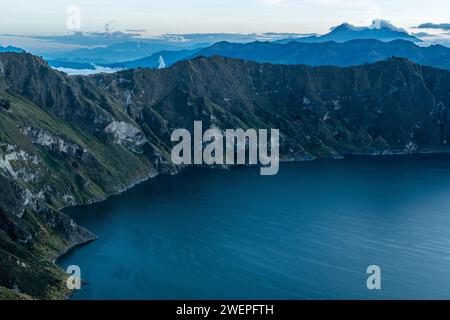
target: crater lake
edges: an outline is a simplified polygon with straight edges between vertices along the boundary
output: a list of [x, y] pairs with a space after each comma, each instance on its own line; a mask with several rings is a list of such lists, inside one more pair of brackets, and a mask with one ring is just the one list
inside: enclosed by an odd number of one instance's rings
[[[189, 169], [176, 176], [159, 176], [98, 204], [63, 210], [82, 225], [100, 237], [97, 241], [79, 247], [59, 259], [59, 266], [79, 265], [85, 285], [71, 299], [407, 299], [450, 299], [450, 154], [383, 157], [352, 157], [341, 160], [322, 160], [310, 162], [281, 163], [278, 176], [260, 176], [258, 168], [238, 167], [229, 170]], [[366, 269], [373, 264], [381, 268], [381, 290], [368, 290]]]

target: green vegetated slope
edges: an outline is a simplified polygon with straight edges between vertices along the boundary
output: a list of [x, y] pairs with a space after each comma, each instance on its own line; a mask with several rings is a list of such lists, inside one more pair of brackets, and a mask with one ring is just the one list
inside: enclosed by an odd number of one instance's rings
[[140, 69], [85, 77], [69, 77], [50, 68], [46, 62], [29, 54], [6, 53], [0, 56], [0, 299], [55, 299], [67, 296], [64, 273], [53, 262], [59, 255], [75, 245], [95, 239], [94, 235], [77, 224], [60, 211], [64, 207], [100, 201], [158, 173], [175, 173], [179, 170], [170, 163], [171, 134], [174, 129], [185, 128], [192, 130], [194, 120], [202, 120], [204, 128], [278, 128], [281, 134], [281, 156], [283, 160], [298, 160], [339, 157], [349, 154], [381, 154], [446, 151], [449, 138], [450, 72], [421, 66], [400, 58], [351, 68], [292, 66], [263, 64], [222, 57], [201, 58], [180, 62], [167, 69], [155, 70]]

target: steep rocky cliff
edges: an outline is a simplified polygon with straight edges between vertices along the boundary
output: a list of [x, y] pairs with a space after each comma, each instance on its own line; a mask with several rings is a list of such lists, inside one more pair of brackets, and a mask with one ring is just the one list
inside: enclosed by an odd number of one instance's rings
[[220, 128], [279, 128], [281, 135], [281, 156], [283, 160], [297, 160], [340, 157], [349, 154], [381, 154], [447, 151], [450, 138], [450, 72], [421, 66], [402, 59], [395, 59], [370, 65], [349, 68], [270, 65], [220, 57], [200, 58], [178, 63], [168, 69], [154, 70], [129, 70], [113, 74], [84, 77], [69, 77], [50, 68], [45, 61], [28, 54], [5, 53], [0, 55], [0, 298], [61, 298], [67, 295], [64, 273], [53, 264], [59, 255], [77, 244], [92, 240], [96, 237], [60, 212], [64, 207], [100, 201], [156, 174], [179, 172], [170, 162], [170, 133], [177, 128], [192, 129], [194, 120], [202, 120], [204, 127], [213, 126]]
[[0, 297], [22, 294], [38, 298], [58, 298], [67, 294], [64, 285], [64, 274], [52, 263], [56, 257], [75, 245], [94, 239], [94, 235], [78, 226], [69, 218], [58, 211], [64, 207], [95, 202], [122, 191], [140, 181], [161, 172], [170, 172], [172, 168], [161, 163], [158, 149], [146, 138], [138, 126], [106, 92], [83, 79], [73, 79], [53, 70], [42, 60], [28, 54], [1, 54], [0, 59], [0, 97], [4, 103], [0, 110], [0, 282], [0, 286], [7, 288], [0, 291]]
[[99, 75], [87, 78], [94, 84], [107, 90], [149, 138], [155, 135], [164, 146], [170, 146], [169, 135], [176, 128], [192, 128], [193, 120], [202, 120], [205, 126], [215, 126], [223, 129], [236, 127], [279, 128], [281, 133], [281, 156], [285, 159], [297, 159], [340, 156], [347, 154], [367, 154], [398, 153], [433, 150], [446, 150], [449, 139], [450, 72], [421, 66], [402, 59], [392, 59], [385, 62], [349, 68], [294, 66], [263, 64], [215, 56], [211, 58], [199, 58], [179, 63], [170, 68], [161, 70], [131, 70], [109, 75]]

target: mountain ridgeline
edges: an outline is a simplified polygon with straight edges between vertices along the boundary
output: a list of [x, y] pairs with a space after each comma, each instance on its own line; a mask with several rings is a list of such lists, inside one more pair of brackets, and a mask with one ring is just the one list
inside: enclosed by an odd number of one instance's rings
[[[269, 33], [261, 34], [178, 34], [166, 35], [154, 38], [144, 38], [127, 35], [119, 32], [103, 38], [100, 34], [90, 34], [76, 33], [70, 36], [57, 37], [44, 37], [43, 39], [54, 41], [75, 41], [75, 44], [94, 47], [77, 49], [69, 52], [52, 52], [45, 54], [44, 58], [53, 66], [57, 67], [91, 69], [91, 64], [104, 65], [130, 64], [136, 68], [136, 63], [143, 67], [156, 62], [157, 67], [160, 54], [164, 57], [168, 66], [178, 60], [192, 56], [196, 50], [208, 47], [218, 42], [225, 41], [235, 43], [249, 43], [257, 40], [266, 41], [274, 41], [274, 43], [283, 44], [295, 41], [304, 43], [347, 42], [352, 40], [371, 39], [387, 42], [397, 40], [403, 40], [418, 43], [423, 41], [411, 34], [405, 30], [397, 27], [386, 21], [377, 19], [369, 25], [360, 27], [345, 23], [335, 27], [329, 32], [323, 35], [312, 35]], [[108, 46], [101, 46], [111, 42]], [[134, 63], [130, 61], [138, 60]]]
[[293, 41], [286, 44], [282, 44], [266, 42], [256, 42], [245, 44], [239, 44], [224, 42], [215, 44], [196, 53], [196, 56], [204, 56], [208, 57], [216, 55], [255, 61], [262, 63], [289, 64], [304, 64], [312, 66], [332, 65], [344, 67], [376, 62], [386, 60], [392, 57], [398, 57], [405, 58], [417, 63], [436, 67], [444, 69], [450, 69], [450, 48], [439, 45], [434, 45], [426, 47], [419, 46], [410, 41], [402, 40], [396, 40], [388, 42], [383, 42], [378, 40], [368, 39], [366, 40], [354, 40], [341, 43], [332, 41], [319, 43], [306, 43]]
[[61, 254], [75, 245], [95, 239], [93, 234], [79, 226], [60, 211], [66, 207], [100, 201], [156, 174], [175, 174], [181, 169], [170, 162], [171, 143], [170, 138], [173, 129], [184, 128], [192, 131], [194, 120], [202, 120], [204, 128], [274, 128], [280, 130], [280, 157], [285, 161], [335, 158], [353, 154], [368, 154], [373, 155], [447, 151], [450, 138], [450, 72], [420, 65], [398, 58], [373, 64], [346, 68], [264, 64], [217, 56], [181, 61], [168, 68], [157, 70], [126, 70], [118, 73], [71, 77], [50, 68], [45, 61], [29, 54], [0, 53], [0, 219], [0, 298], [63, 298], [69, 294], [65, 286], [65, 274], [52, 263]]
[[[405, 40], [418, 43], [423, 41], [421, 39], [409, 34], [406, 30], [399, 28], [384, 20], [377, 19], [373, 21], [371, 25], [362, 27], [355, 26], [348, 23], [344, 23], [331, 29], [329, 33], [323, 35], [317, 36], [302, 37], [293, 40], [312, 43], [317, 42], [326, 42], [330, 41], [339, 42], [344, 42], [359, 39], [375, 39], [386, 42], [396, 40]], [[279, 43], [288, 43], [293, 39], [284, 39], [276, 41]]]
[[[288, 64], [305, 64], [311, 66], [333, 65], [342, 67], [353, 66], [381, 61], [394, 57], [405, 58], [417, 63], [450, 70], [450, 48], [439, 45], [434, 45], [426, 47], [419, 46], [408, 40], [396, 40], [387, 42], [371, 39], [359, 39], [341, 43], [333, 41], [312, 43], [297, 41], [291, 41], [286, 43], [266, 42], [237, 43], [219, 42], [209, 47], [192, 51], [169, 51], [159, 52], [149, 57], [138, 60], [109, 65], [110, 67], [129, 68], [136, 68], [140, 67], [157, 68], [162, 57], [168, 67], [177, 61], [190, 59], [201, 56], [210, 57], [216, 55], [253, 61], [261, 63]], [[59, 66], [53, 62], [52, 66]]]

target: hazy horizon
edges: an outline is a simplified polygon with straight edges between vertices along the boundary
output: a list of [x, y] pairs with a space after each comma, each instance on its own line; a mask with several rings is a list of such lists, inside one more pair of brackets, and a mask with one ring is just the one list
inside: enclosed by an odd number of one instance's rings
[[[45, 0], [38, 4], [17, 0], [14, 6], [3, 6], [0, 16], [0, 46], [15, 46], [36, 54], [42, 54], [71, 51], [77, 49], [99, 47], [142, 38], [162, 38], [165, 42], [185, 44], [179, 47], [186, 47], [190, 44], [209, 44], [220, 41], [241, 42], [249, 42], [257, 40], [277, 40], [276, 34], [272, 38], [261, 36], [266, 33], [280, 34], [278, 39], [288, 38], [287, 34], [301, 35], [324, 34], [342, 23], [347, 23], [357, 26], [370, 26], [375, 19], [382, 19], [430, 43], [437, 43], [450, 46], [450, 28], [445, 16], [450, 4], [447, 0], [434, 0], [432, 6], [415, 0], [412, 6], [411, 1], [401, 0], [395, 2], [384, 0], [242, 0], [217, 1], [195, 0], [187, 2], [180, 0], [157, 1], [131, 0], [126, 2], [101, 0], [94, 2], [89, 1]], [[228, 35], [244, 35], [241, 38]], [[205, 35], [197, 37], [193, 35]]]
[[85, 0], [71, 1], [44, 0], [37, 3], [21, 0], [17, 0], [14, 6], [5, 5], [0, 13], [0, 28], [3, 34], [26, 35], [56, 35], [67, 34], [73, 31], [67, 28], [68, 8], [75, 5], [81, 9], [81, 24], [78, 30], [84, 32], [138, 30], [146, 35], [206, 33], [240, 33], [245, 34], [271, 32], [288, 33], [325, 33], [333, 26], [346, 22], [356, 25], [367, 25], [376, 18], [382, 18], [390, 21], [394, 24], [407, 29], [426, 22], [441, 23], [449, 22], [446, 17], [450, 4], [447, 0], [434, 0], [432, 4], [415, 1], [412, 7], [411, 1], [401, 0], [395, 2], [384, 0], [248, 0], [210, 1], [202, 0], [184, 1], [180, 0], [158, 1], [130, 0], [125, 2], [100, 0], [93, 2]]

